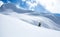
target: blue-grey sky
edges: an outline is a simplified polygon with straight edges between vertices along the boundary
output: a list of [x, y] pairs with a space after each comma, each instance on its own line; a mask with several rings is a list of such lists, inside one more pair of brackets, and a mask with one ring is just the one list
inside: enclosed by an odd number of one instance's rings
[[18, 8], [22, 8], [27, 10], [31, 10], [39, 12], [48, 11], [52, 13], [60, 13], [60, 3], [59, 5], [60, 1], [58, 0], [0, 0], [3, 1], [5, 3], [9, 3], [9, 2], [14, 4], [17, 5]]
[[[39, 11], [37, 12], [41, 11], [44, 11], [45, 10], [43, 6], [39, 5], [37, 5], [36, 1], [26, 0], [27, 1], [23, 0], [1, 0], [5, 3], [6, 3], [10, 2], [17, 5], [18, 3], [19, 7], [26, 9], [33, 10]], [[39, 8], [38, 9], [38, 7], [39, 7]], [[36, 10], [36, 9], [37, 9], [38, 10]]]

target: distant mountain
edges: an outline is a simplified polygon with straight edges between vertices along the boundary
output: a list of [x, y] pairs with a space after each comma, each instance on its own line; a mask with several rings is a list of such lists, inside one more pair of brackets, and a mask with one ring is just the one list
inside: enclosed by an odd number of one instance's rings
[[7, 10], [5, 9], [10, 9], [18, 13], [23, 13], [34, 12], [30, 10], [24, 10], [16, 7], [16, 5], [11, 3], [6, 3], [8, 4], [3, 4], [1, 8], [0, 6], [0, 11], [4, 11], [4, 9]]

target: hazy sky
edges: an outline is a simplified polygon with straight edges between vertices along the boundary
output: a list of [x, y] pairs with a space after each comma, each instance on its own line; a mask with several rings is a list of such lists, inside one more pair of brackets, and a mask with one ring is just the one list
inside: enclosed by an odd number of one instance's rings
[[5, 3], [11, 3], [15, 4], [18, 8], [28, 9], [29, 10], [40, 11], [41, 12], [46, 10], [51, 12], [52, 13], [60, 13], [60, 3], [59, 5], [60, 1], [60, 0], [1, 0]]

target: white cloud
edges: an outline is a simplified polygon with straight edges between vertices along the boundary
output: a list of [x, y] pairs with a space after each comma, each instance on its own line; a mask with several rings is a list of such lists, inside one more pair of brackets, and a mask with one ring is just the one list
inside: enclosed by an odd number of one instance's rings
[[18, 5], [15, 6], [18, 8], [20, 8], [20, 6]]
[[34, 10], [34, 9], [37, 5], [37, 3], [35, 2], [30, 1], [26, 1], [27, 5], [28, 5], [30, 10]]
[[0, 2], [0, 7], [4, 4], [1, 0]]
[[27, 0], [23, 0], [21, 1], [25, 1]]
[[53, 13], [60, 13], [60, 0], [36, 0], [36, 2], [37, 2], [43, 6], [49, 11]]

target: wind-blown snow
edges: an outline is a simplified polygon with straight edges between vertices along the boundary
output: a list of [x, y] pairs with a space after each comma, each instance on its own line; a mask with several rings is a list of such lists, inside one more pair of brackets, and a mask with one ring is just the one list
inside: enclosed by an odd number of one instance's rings
[[1, 14], [0, 15], [0, 34], [1, 36], [0, 37], [60, 37], [59, 33], [60, 35], [60, 31], [50, 30], [51, 29], [46, 29], [42, 27], [38, 27], [28, 23], [21, 20], [20, 19], [9, 16]]

